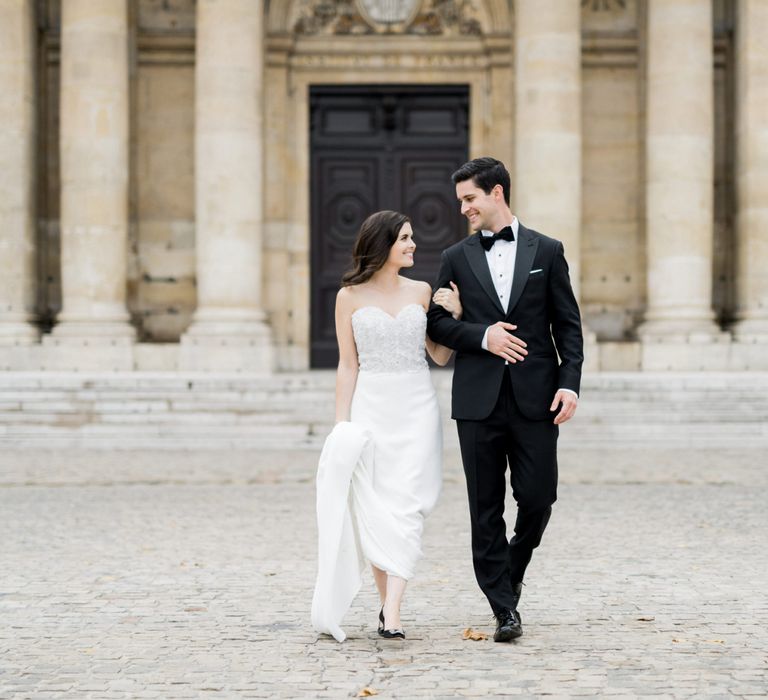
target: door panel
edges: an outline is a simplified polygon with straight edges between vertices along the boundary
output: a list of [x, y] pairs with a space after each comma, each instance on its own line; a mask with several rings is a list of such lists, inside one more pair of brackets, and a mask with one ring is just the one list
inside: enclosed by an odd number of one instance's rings
[[319, 86], [310, 88], [311, 198], [311, 367], [333, 367], [338, 362], [334, 318], [335, 297], [343, 272], [349, 267], [354, 239], [363, 220], [373, 212], [384, 209], [400, 210], [411, 218], [417, 247], [415, 266], [402, 274], [433, 283], [438, 271], [441, 251], [466, 235], [466, 225], [460, 214], [450, 176], [467, 158], [468, 88], [464, 86]]

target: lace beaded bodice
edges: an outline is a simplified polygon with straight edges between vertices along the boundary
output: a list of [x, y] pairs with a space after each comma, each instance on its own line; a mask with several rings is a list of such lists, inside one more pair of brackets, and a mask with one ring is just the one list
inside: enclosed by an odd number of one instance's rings
[[365, 306], [358, 309], [352, 314], [352, 326], [358, 353], [360, 370], [367, 372], [415, 372], [428, 368], [425, 353], [425, 342], [427, 321], [425, 309], [417, 302], [404, 306], [394, 317], [379, 307], [373, 306]]

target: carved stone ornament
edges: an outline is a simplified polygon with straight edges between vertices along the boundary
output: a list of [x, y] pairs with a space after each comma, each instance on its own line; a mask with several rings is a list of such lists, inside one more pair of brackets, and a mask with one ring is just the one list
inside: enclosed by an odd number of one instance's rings
[[414, 18], [421, 4], [421, 0], [357, 0], [357, 4], [359, 9], [365, 18], [372, 24], [401, 24], [408, 25]]
[[474, 0], [303, 0], [299, 5], [293, 27], [295, 33], [301, 35], [333, 34], [337, 35], [356, 34], [391, 33], [430, 35], [482, 35], [482, 30]]
[[614, 9], [626, 9], [626, 0], [581, 0], [581, 6], [582, 8], [594, 11], [610, 11]]

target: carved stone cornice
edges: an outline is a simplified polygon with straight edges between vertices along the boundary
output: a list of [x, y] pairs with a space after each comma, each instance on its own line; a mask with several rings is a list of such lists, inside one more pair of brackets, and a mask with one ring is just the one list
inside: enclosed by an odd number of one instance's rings
[[625, 9], [627, 5], [627, 0], [581, 0], [581, 6], [582, 8], [594, 11], [610, 11], [616, 9]]
[[292, 26], [293, 33], [300, 36], [327, 35], [407, 34], [435, 36], [481, 36], [483, 32], [475, 4], [476, 0], [421, 0], [421, 7], [410, 22], [401, 24], [376, 23], [368, 20], [360, 11], [355, 0], [306, 0]]
[[155, 65], [194, 65], [195, 37], [191, 34], [182, 35], [176, 34], [149, 33], [139, 35], [136, 40], [137, 46], [137, 58], [140, 65], [150, 64]]
[[489, 57], [484, 54], [418, 54], [388, 53], [386, 54], [298, 54], [290, 57], [290, 66], [296, 70], [327, 69], [348, 70], [361, 69], [367, 71], [401, 69], [479, 70], [489, 66]]
[[584, 67], [634, 67], [638, 65], [639, 57], [639, 45], [636, 33], [628, 33], [621, 35], [585, 34], [582, 39], [582, 63]]

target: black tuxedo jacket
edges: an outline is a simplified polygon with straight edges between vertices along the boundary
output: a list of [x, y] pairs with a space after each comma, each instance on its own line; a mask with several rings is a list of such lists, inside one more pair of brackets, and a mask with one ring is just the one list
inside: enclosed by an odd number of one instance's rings
[[[462, 320], [457, 321], [443, 308], [432, 303], [428, 313], [428, 334], [434, 340], [456, 351], [452, 398], [452, 418], [462, 420], [482, 420], [490, 415], [497, 401], [504, 373], [508, 370], [516, 402], [524, 415], [531, 420], [551, 419], [550, 405], [558, 387], [579, 391], [583, 356], [583, 340], [579, 309], [572, 290], [562, 243], [519, 225], [516, 258], [508, 309], [505, 314], [493, 284], [485, 252], [479, 240], [480, 234], [473, 235], [443, 251], [437, 287], [448, 287], [451, 280], [458, 286], [463, 310]], [[517, 325], [515, 335], [526, 342], [528, 353], [524, 361], [505, 366], [503, 358], [482, 349], [482, 340], [487, 327], [499, 321], [504, 321]]]

